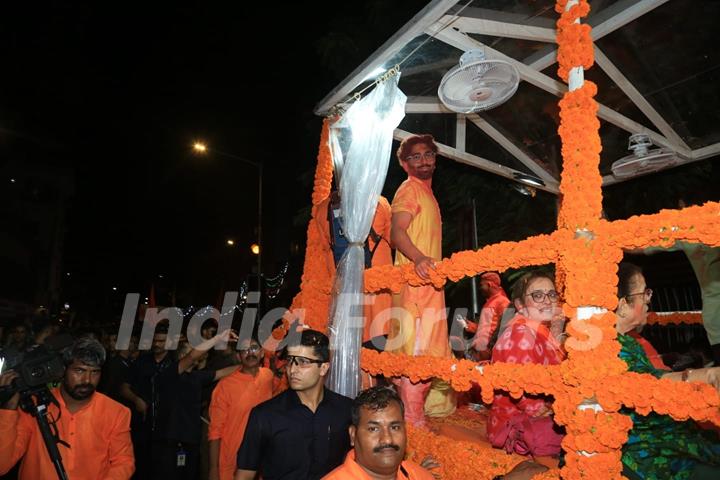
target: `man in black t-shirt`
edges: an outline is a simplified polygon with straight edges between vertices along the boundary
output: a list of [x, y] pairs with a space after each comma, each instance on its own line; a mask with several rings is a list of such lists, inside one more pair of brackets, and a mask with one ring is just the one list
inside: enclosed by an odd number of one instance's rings
[[135, 362], [131, 365], [127, 379], [120, 388], [121, 395], [132, 407], [131, 432], [136, 463], [135, 479], [142, 480], [150, 480], [151, 464], [151, 448], [153, 437], [153, 432], [156, 426], [158, 403], [157, 375], [167, 369], [174, 359], [173, 352], [166, 351], [165, 346], [167, 335], [167, 325], [160, 324], [154, 334], [150, 352], [141, 354]]
[[324, 388], [324, 381], [329, 369], [329, 344], [327, 336], [315, 330], [304, 330], [301, 335], [298, 343], [288, 345], [285, 351], [287, 363], [286, 372], [290, 389], [252, 409], [243, 440], [237, 455], [237, 470], [234, 480], [253, 480], [258, 472], [266, 480], [291, 479], [319, 479], [341, 464], [350, 448], [348, 429], [351, 423], [351, 399]]
[[231, 366], [216, 371], [196, 370], [199, 362], [204, 359], [201, 355], [191, 360], [194, 349], [186, 342], [179, 346], [178, 353], [179, 361], [175, 361], [158, 376], [159, 400], [156, 439], [153, 452], [153, 478], [165, 480], [197, 480], [200, 457], [200, 444], [202, 428], [201, 418], [202, 410], [202, 392], [205, 387], [237, 370], [238, 366]]

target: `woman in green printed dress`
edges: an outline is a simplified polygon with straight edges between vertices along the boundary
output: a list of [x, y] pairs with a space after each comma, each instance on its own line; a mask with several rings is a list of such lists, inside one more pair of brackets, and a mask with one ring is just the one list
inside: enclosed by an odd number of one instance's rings
[[[666, 480], [671, 479], [720, 479], [720, 439], [717, 430], [702, 430], [692, 420], [679, 422], [666, 415], [660, 415], [653, 412], [643, 417], [632, 410], [627, 410], [634, 423], [633, 429], [629, 433], [629, 438], [623, 449], [622, 461], [624, 466], [623, 474], [630, 479]], [[620, 263], [619, 270], [617, 320], [618, 341], [621, 345], [620, 358], [626, 362], [630, 371], [650, 374], [656, 377], [679, 381], [701, 381], [712, 385], [720, 391], [720, 368], [707, 368], [677, 372], [668, 372], [654, 368], [640, 344], [627, 333], [646, 322], [648, 307], [652, 294], [639, 267], [628, 263]]]

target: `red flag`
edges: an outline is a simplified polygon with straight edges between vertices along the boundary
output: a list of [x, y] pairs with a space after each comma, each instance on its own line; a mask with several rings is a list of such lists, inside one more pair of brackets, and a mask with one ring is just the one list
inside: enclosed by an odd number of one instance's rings
[[148, 298], [148, 303], [144, 320], [147, 320], [150, 324], [155, 325], [156, 321], [156, 316], [154, 310], [148, 317], [147, 309], [152, 309], [156, 308], [155, 292], [154, 288], [154, 284], [151, 284], [150, 290]]
[[148, 308], [152, 308], [156, 307], [154, 284], [151, 284], [149, 296]]
[[221, 288], [218, 294], [217, 300], [216, 303], [216, 307], [218, 311], [221, 311], [223, 304], [224, 295], [223, 288]]

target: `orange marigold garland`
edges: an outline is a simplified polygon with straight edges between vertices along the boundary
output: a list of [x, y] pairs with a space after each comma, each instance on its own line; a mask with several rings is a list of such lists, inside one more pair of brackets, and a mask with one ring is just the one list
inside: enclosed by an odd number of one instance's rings
[[312, 204], [317, 205], [330, 195], [333, 172], [333, 167], [332, 156], [329, 143], [329, 138], [330, 120], [326, 118], [323, 123], [319, 148], [318, 158], [314, 179], [314, 183], [312, 195]]
[[629, 248], [643, 248], [651, 246], [670, 247], [674, 245], [676, 241], [681, 240], [693, 243], [702, 243], [709, 246], [720, 246], [720, 202], [708, 202], [703, 205], [688, 207], [681, 210], [662, 210], [655, 214], [638, 216], [634, 216], [628, 219], [604, 223], [600, 225], [600, 230], [610, 244], [618, 247]]
[[[547, 235], [538, 235], [519, 242], [502, 242], [474, 251], [457, 252], [438, 263], [429, 281], [423, 280], [415, 274], [411, 265], [400, 267], [389, 265], [374, 267], [365, 271], [365, 292], [372, 293], [387, 290], [397, 293], [405, 283], [415, 286], [431, 284], [440, 289], [448, 280], [455, 281], [488, 270], [502, 271], [527, 265], [543, 265], [556, 262], [572, 270], [565, 282], [571, 285], [569, 297], [565, 298], [569, 308], [567, 315], [572, 317], [574, 308], [585, 305], [595, 305], [614, 310], [617, 300], [613, 291], [617, 284], [616, 271], [624, 248], [644, 248], [654, 246], [671, 246], [678, 240], [682, 240], [720, 247], [720, 202], [709, 202], [702, 206], [689, 207], [682, 210], [664, 210], [656, 214], [633, 217], [627, 220], [608, 222], [600, 219], [592, 223], [591, 229], [595, 240], [591, 240], [562, 229]], [[591, 263], [587, 262], [587, 257], [597, 260]]]
[[[303, 322], [312, 328], [321, 331], [325, 331], [327, 327], [327, 320], [333, 279], [328, 277], [322, 245], [324, 241], [321, 234], [311, 221], [308, 227], [306, 252], [301, 282], [300, 291], [294, 298], [289, 312], [284, 316], [283, 331], [295, 317], [302, 317]], [[329, 120], [325, 119], [323, 125], [319, 147], [318, 160], [315, 175], [312, 197], [312, 204], [316, 205], [323, 201], [330, 194], [333, 171], [333, 165], [331, 152], [329, 144]]]
[[579, 321], [574, 318], [567, 324], [567, 332], [571, 335], [564, 344], [568, 354], [568, 361], [563, 362], [560, 367], [564, 384], [578, 388], [582, 398], [591, 398], [595, 393], [595, 386], [601, 386], [605, 378], [612, 375], [619, 375], [627, 370], [626, 364], [619, 358], [620, 346], [615, 340], [617, 334], [615, 328], [616, 318], [614, 313], [609, 312], [584, 321]]
[[559, 132], [562, 142], [563, 170], [561, 176], [560, 191], [563, 199], [558, 218], [558, 226], [573, 230], [591, 228], [600, 218], [602, 210], [602, 180], [599, 170], [601, 143], [599, 133], [600, 124], [597, 115], [597, 104], [594, 98], [598, 89], [592, 82], [586, 81], [581, 88], [565, 94], [560, 103], [560, 122]]
[[692, 325], [702, 325], [703, 323], [702, 312], [670, 312], [666, 313], [664, 312], [660, 313], [650, 312], [647, 318], [647, 324], [654, 325], [668, 325], [673, 324], [677, 325], [681, 324]]
[[431, 284], [437, 288], [442, 288], [447, 280], [456, 281], [468, 276], [472, 276], [487, 270], [496, 270], [500, 272], [525, 265], [543, 265], [556, 262], [558, 257], [557, 235], [540, 235], [518, 242], [503, 242], [485, 247], [476, 251], [466, 251], [454, 253], [451, 257], [436, 263], [436, 268], [430, 272], [430, 280], [423, 280], [415, 273], [412, 265], [397, 267], [390, 265], [374, 267], [365, 271], [364, 279], [365, 291], [369, 293], [376, 293], [382, 290], [387, 290], [397, 293], [406, 284], [413, 286]]
[[590, 68], [594, 62], [594, 52], [590, 25], [574, 22], [578, 19], [587, 16], [590, 10], [590, 6], [587, 0], [579, 0], [577, 4], [565, 11], [568, 0], [558, 0], [554, 9], [561, 15], [556, 25], [557, 29], [556, 39], [558, 46], [558, 76], [567, 82], [569, 70], [574, 67], [582, 66], [586, 69]]
[[525, 458], [518, 455], [508, 455], [502, 450], [492, 448], [489, 444], [461, 441], [434, 434], [426, 429], [415, 428], [407, 424], [408, 444], [407, 458], [418, 463], [428, 456], [435, 458], [441, 466], [431, 472], [440, 474], [442, 478], [490, 480], [496, 476], [506, 473]]

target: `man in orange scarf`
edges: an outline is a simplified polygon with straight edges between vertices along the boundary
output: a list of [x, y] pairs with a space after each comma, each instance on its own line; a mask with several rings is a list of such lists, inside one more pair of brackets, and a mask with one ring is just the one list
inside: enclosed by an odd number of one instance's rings
[[[431, 188], [438, 148], [431, 135], [410, 136], [402, 142], [396, 154], [401, 166], [409, 176], [398, 189], [392, 203], [392, 219], [391, 242], [397, 250], [395, 264], [399, 266], [412, 263], [417, 274], [422, 278], [427, 279], [436, 262], [442, 259], [442, 227], [440, 210]], [[386, 349], [410, 355], [427, 355], [439, 357], [450, 357], [450, 352], [443, 290], [435, 288], [431, 285], [415, 287], [406, 284], [393, 299], [394, 317]], [[428, 395], [430, 384], [421, 382], [414, 384], [404, 377], [398, 383], [399, 393], [405, 405], [405, 418], [414, 425], [424, 425], [426, 413], [435, 416], [449, 415], [456, 408], [452, 390], [442, 382], [434, 381], [432, 394]]]

